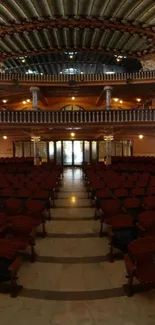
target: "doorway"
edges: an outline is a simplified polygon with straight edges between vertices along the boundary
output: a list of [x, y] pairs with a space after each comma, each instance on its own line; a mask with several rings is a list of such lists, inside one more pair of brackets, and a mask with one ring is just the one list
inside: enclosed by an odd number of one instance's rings
[[66, 166], [77, 166], [82, 165], [83, 161], [83, 141], [72, 141], [66, 140], [68, 141], [62, 141], [62, 164]]

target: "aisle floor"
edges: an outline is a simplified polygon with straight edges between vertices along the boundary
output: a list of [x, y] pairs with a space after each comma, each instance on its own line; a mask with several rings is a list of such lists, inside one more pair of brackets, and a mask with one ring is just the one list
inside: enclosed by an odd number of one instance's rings
[[37, 261], [33, 264], [25, 261], [19, 273], [19, 282], [25, 287], [16, 299], [11, 298], [7, 295], [0, 294], [0, 317], [2, 325], [70, 325], [154, 325], [155, 321], [155, 290], [136, 294], [131, 298], [126, 297], [122, 286], [126, 281], [124, 264], [122, 260], [116, 261], [113, 263], [108, 262], [108, 243], [107, 238], [99, 238], [99, 221], [94, 221], [94, 211], [88, 198], [84, 183], [82, 179], [82, 170], [77, 168], [66, 168], [64, 171], [64, 176], [55, 208], [51, 209], [52, 221], [47, 223], [48, 237], [44, 239], [37, 239]]

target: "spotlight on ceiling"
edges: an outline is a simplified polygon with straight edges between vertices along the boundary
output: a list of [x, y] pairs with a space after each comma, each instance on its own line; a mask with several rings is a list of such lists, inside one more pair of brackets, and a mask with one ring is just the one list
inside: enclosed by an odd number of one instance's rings
[[73, 55], [68, 56], [70, 57], [71, 60], [73, 57]]
[[75, 97], [73, 95], [72, 100], [75, 100]]
[[21, 102], [24, 104], [26, 104], [26, 101]]
[[121, 100], [118, 102], [121, 104], [124, 102]]
[[120, 58], [116, 58], [116, 61], [119, 62], [122, 60]]
[[71, 132], [73, 133], [69, 134], [73, 137], [75, 136], [75, 133]]
[[137, 102], [141, 102], [141, 98], [137, 98], [137, 100], [136, 98]]
[[5, 136], [4, 134], [3, 139], [6, 140], [7, 138], [6, 134]]
[[30, 101], [30, 99], [28, 99], [25, 101], [29, 103]]
[[7, 104], [7, 100], [5, 99], [1, 101], [5, 104], [6, 102]]
[[118, 102], [119, 99], [118, 98], [114, 98], [114, 101], [117, 102]]
[[141, 134], [139, 135], [139, 139], [143, 139], [144, 136]]
[[22, 63], [25, 63], [25, 59], [22, 59]]

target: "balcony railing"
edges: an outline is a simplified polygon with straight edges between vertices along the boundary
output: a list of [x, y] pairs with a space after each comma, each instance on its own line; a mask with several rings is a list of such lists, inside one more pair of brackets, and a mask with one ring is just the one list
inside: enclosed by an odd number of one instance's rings
[[52, 75], [20, 74], [7, 74], [1, 73], [0, 76], [0, 83], [9, 83], [13, 82], [20, 83], [30, 83], [28, 84], [36, 83], [37, 84], [42, 83], [48, 83], [52, 84], [57, 83], [61, 83], [80, 82], [89, 83], [94, 82], [92, 83], [98, 82], [96, 83], [103, 82], [114, 82], [112, 83], [121, 82], [130, 82], [134, 81], [138, 83], [142, 80], [152, 80], [152, 82], [155, 78], [155, 71], [142, 71], [144, 72], [128, 73], [104, 74], [88, 74], [66, 75]]
[[70, 125], [91, 124], [109, 124], [113, 123], [117, 124], [126, 123], [126, 124], [131, 123], [146, 123], [155, 122], [155, 109], [147, 110], [143, 109], [139, 109], [129, 110], [123, 109], [125, 110], [105, 110], [83, 111], [0, 111], [0, 124], [16, 124], [20, 125], [33, 124], [49, 124], [65, 125], [72, 124]]

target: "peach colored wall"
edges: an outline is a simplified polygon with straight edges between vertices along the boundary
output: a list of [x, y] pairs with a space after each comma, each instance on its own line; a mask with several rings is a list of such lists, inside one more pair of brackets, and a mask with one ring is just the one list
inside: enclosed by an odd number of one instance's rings
[[155, 137], [150, 137], [144, 136], [144, 138], [140, 140], [138, 137], [133, 140], [133, 155], [136, 156], [155, 156]]
[[5, 140], [1, 138], [0, 141], [0, 157], [12, 157], [13, 155], [13, 148], [12, 139], [9, 139], [9, 138], [6, 140]]

